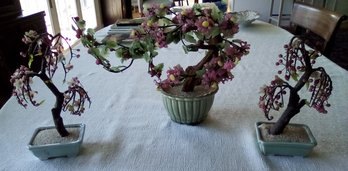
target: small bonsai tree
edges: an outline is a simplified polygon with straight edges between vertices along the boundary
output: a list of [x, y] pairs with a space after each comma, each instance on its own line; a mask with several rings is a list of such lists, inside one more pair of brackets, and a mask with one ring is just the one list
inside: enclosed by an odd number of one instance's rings
[[[36, 32], [31, 30], [32, 31], [26, 32], [22, 41], [28, 45], [28, 51], [20, 53], [22, 56], [28, 58], [28, 67], [21, 65], [13, 74], [10, 80], [14, 87], [12, 95], [17, 97], [18, 103], [25, 107], [30, 103], [34, 106], [38, 106], [44, 102], [37, 102], [34, 98], [38, 92], [32, 89], [33, 77], [37, 77], [42, 80], [49, 90], [53, 93], [56, 98], [56, 102], [51, 111], [56, 129], [62, 137], [69, 135], [69, 132], [65, 129], [62, 117], [61, 116], [61, 111], [69, 111], [75, 115], [81, 115], [85, 109], [85, 104], [86, 100], [90, 104], [90, 99], [87, 93], [82, 86], [77, 77], [68, 82], [69, 85], [67, 90], [63, 92], [60, 92], [52, 80], [60, 63], [64, 73], [64, 78], [63, 82], [64, 84], [68, 72], [73, 68], [73, 65], [70, 63], [73, 57], [78, 57], [68, 43], [66, 38], [58, 34], [54, 36], [46, 33], [40, 35]], [[68, 59], [63, 55], [64, 50], [63, 43], [65, 43], [69, 46], [70, 58]], [[32, 70], [31, 67], [32, 63], [37, 61], [41, 63], [41, 67], [38, 72]]]
[[[134, 30], [131, 36], [134, 41], [129, 45], [124, 44], [120, 41], [108, 40], [101, 42], [96, 40], [94, 30], [85, 28], [85, 21], [77, 17], [74, 20], [76, 24], [75, 30], [83, 45], [89, 49], [89, 53], [96, 59], [96, 63], [102, 65], [107, 71], [119, 73], [129, 68], [135, 59], [144, 59], [148, 64], [148, 72], [152, 77], [156, 77], [156, 83], [160, 88], [165, 89], [179, 84], [183, 84], [182, 91], [187, 92], [193, 91], [195, 86], [200, 85], [207, 87], [217, 87], [217, 83], [228, 81], [234, 79], [231, 71], [239, 62], [244, 55], [248, 54], [250, 45], [246, 42], [238, 39], [232, 39], [234, 35], [238, 32], [239, 28], [236, 22], [237, 18], [231, 13], [223, 13], [217, 8], [205, 8], [197, 4], [191, 8], [185, 9], [179, 13], [173, 12], [169, 7], [162, 5], [155, 5], [148, 9], [143, 22], [140, 27]], [[167, 71], [167, 78], [163, 80], [161, 78], [164, 63], [154, 64], [154, 58], [158, 55], [157, 48], [166, 48], [170, 43], [183, 43], [183, 48], [186, 53], [198, 51], [199, 49], [206, 50], [206, 54], [204, 58], [196, 64], [183, 69], [180, 65], [176, 65]], [[113, 66], [108, 58], [109, 52], [115, 52], [122, 62], [129, 61], [128, 65]]]
[[[318, 51], [307, 50], [304, 41], [295, 35], [291, 40], [289, 44], [284, 46], [286, 52], [285, 55], [279, 55], [279, 59], [276, 63], [277, 66], [284, 66], [278, 73], [279, 75], [284, 74], [285, 81], [276, 75], [275, 78], [270, 85], [266, 85], [261, 88], [262, 96], [260, 97], [259, 106], [263, 111], [268, 120], [272, 120], [274, 117], [269, 115], [270, 110], [272, 109], [277, 111], [284, 106], [284, 97], [289, 91], [289, 98], [287, 107], [279, 119], [271, 128], [269, 132], [270, 134], [275, 135], [281, 134], [286, 126], [295, 115], [299, 113], [301, 108], [305, 105], [315, 108], [319, 113], [327, 113], [326, 107], [330, 106], [328, 100], [332, 90], [332, 82], [329, 76], [323, 67], [312, 68], [316, 59], [319, 55]], [[298, 92], [304, 87], [306, 87], [309, 93], [309, 99], [301, 98]], [[297, 83], [294, 86], [290, 85], [289, 80], [292, 79]]]

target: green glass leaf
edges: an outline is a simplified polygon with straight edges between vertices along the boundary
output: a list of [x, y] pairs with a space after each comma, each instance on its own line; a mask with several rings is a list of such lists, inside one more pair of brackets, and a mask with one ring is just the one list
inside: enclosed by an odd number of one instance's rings
[[205, 70], [203, 69], [201, 70], [196, 71], [197, 78], [198, 77], [202, 77], [205, 72]]
[[108, 55], [109, 53], [109, 48], [105, 46], [103, 47], [102, 48], [101, 54], [104, 56]]
[[291, 76], [293, 80], [298, 81], [298, 79], [299, 75], [297, 73], [293, 72], [292, 74], [291, 72]]
[[196, 43], [196, 39], [191, 35], [189, 34], [185, 34], [185, 40], [188, 42], [192, 43]]
[[305, 104], [308, 106], [310, 106], [310, 102], [306, 99], [303, 100], [305, 100]]
[[213, 19], [218, 21], [224, 17], [220, 16], [222, 15], [221, 11], [216, 7], [212, 8], [212, 17]]
[[44, 100], [41, 101], [37, 104], [40, 105], [44, 103], [46, 101]]
[[221, 34], [219, 27], [213, 27], [211, 32], [211, 36], [214, 37], [220, 34]]
[[81, 28], [85, 28], [85, 21], [83, 20], [81, 20], [77, 22], [78, 27]]
[[148, 50], [149, 52], [149, 49], [146, 49], [147, 46], [141, 42], [137, 41], [134, 41], [131, 46], [129, 50], [130, 53], [132, 57], [140, 57], [144, 55]]
[[156, 64], [155, 69], [157, 71], [162, 71], [164, 66], [164, 65], [165, 64], [161, 63], [157, 65]]
[[116, 66], [109, 68], [113, 71], [119, 72], [121, 67], [122, 66]]
[[172, 33], [168, 33], [166, 36], [166, 42], [173, 42], [174, 38], [173, 40], [173, 36]]
[[200, 32], [195, 32], [196, 37], [200, 40], [203, 40], [204, 39], [204, 35]]
[[100, 51], [98, 48], [90, 48], [90, 50], [91, 54], [97, 56], [101, 56]]
[[91, 28], [89, 28], [88, 27], [87, 32], [89, 35], [94, 35], [95, 34], [95, 30]]
[[144, 58], [146, 62], [149, 62], [151, 59], [150, 55], [148, 53], [144, 53], [146, 54], [143, 54], [143, 58]]
[[34, 59], [33, 54], [30, 54], [29, 56], [28, 67], [31, 68], [32, 63]]
[[150, 54], [151, 58], [152, 58], [158, 55], [158, 52], [156, 51], [151, 51]]
[[92, 41], [91, 43], [88, 39], [84, 38], [81, 38], [81, 42], [84, 46], [88, 47], [92, 47], [93, 43], [92, 45]]
[[107, 48], [115, 48], [117, 45], [118, 44], [114, 41], [108, 40], [105, 42]]
[[174, 42], [176, 44], [181, 41], [181, 36], [179, 32], [180, 31], [174, 31], [176, 32], [171, 32], [172, 34], [172, 42]]

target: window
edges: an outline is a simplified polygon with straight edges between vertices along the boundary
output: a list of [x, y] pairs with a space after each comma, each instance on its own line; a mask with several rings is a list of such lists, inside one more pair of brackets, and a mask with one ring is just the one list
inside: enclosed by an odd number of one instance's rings
[[77, 16], [88, 19], [87, 28], [101, 28], [101, 22], [98, 7], [99, 9], [99, 0], [20, 0], [21, 6], [24, 14], [30, 14], [41, 11], [45, 11], [46, 15], [45, 19], [48, 32], [52, 34], [60, 33], [65, 36], [71, 39], [71, 43], [73, 43], [77, 40], [74, 32], [71, 28], [73, 22], [71, 18]]

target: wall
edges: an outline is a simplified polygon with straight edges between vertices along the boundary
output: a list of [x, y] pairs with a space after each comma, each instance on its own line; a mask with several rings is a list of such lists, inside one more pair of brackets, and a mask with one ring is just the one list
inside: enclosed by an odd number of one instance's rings
[[348, 16], [348, 0], [337, 0], [336, 9], [336, 11], [344, 14]]
[[[236, 11], [253, 10], [259, 12], [261, 16], [260, 19], [261, 20], [268, 22], [268, 20], [270, 12], [270, 6], [271, 0], [231, 0], [231, 7], [232, 11]], [[330, 9], [333, 9], [338, 12], [348, 15], [348, 0], [326, 0], [327, 7]], [[284, 6], [284, 13], [290, 13], [291, 11], [293, 0], [284, 0], [285, 5]], [[279, 11], [278, 10], [279, 4], [279, 0], [275, 0], [274, 11], [275, 12]], [[321, 6], [323, 2], [323, 0], [314, 0], [314, 5]], [[313, 0], [304, 0], [307, 2], [311, 2]], [[332, 4], [336, 1], [336, 7]]]

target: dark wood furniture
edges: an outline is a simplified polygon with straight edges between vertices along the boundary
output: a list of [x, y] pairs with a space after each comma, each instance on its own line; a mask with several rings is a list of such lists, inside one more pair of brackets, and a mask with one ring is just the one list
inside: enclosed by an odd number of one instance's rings
[[[305, 33], [303, 34], [307, 35], [309, 45], [317, 49], [326, 56], [330, 56], [329, 55], [332, 49], [332, 42], [335, 35], [339, 27], [343, 20], [347, 18], [345, 15], [337, 13], [333, 11], [328, 10], [324, 8], [316, 7], [303, 3], [295, 2], [293, 8], [291, 19], [291, 22], [294, 26], [294, 30], [295, 34], [300, 34]], [[320, 38], [318, 39], [311, 40], [316, 35]], [[306, 30], [305, 32], [302, 30]]]
[[[40, 33], [46, 32], [46, 27], [44, 18], [45, 14], [44, 12], [41, 12], [30, 15], [22, 15], [14, 17], [5, 17], [1, 18], [0, 23], [1, 27], [0, 28], [0, 85], [0, 107], [11, 96], [12, 86], [9, 81], [12, 74], [20, 65], [26, 65], [27, 67], [28, 60], [20, 56], [20, 52], [25, 49], [25, 44], [21, 40], [25, 32], [31, 29], [36, 31]], [[34, 69], [38, 69], [39, 66], [34, 64]]]
[[21, 15], [22, 13], [20, 2], [19, 0], [1, 0], [0, 3], [0, 21], [1, 21], [5, 19], [15, 17]]
[[116, 22], [118, 20], [116, 19], [127, 18], [132, 18], [132, 7], [131, 0], [100, 0], [102, 15], [103, 25], [106, 26], [107, 26]]

